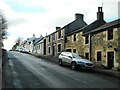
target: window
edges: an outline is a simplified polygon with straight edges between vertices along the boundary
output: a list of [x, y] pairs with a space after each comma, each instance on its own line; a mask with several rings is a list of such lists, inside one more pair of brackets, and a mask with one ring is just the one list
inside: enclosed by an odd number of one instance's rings
[[52, 40], [55, 40], [55, 32], [52, 36]]
[[65, 37], [65, 43], [67, 43], [67, 37]]
[[89, 53], [85, 53], [85, 58], [89, 59]]
[[101, 61], [101, 56], [102, 58], [101, 53], [101, 51], [97, 52], [97, 61]]
[[50, 41], [50, 34], [49, 36], [49, 43]]
[[73, 49], [73, 53], [76, 53], [76, 49]]
[[85, 36], [85, 44], [88, 44], [89, 42], [89, 36]]
[[61, 38], [61, 31], [58, 31], [58, 39]]
[[111, 29], [112, 30], [108, 30], [108, 40], [114, 39], [113, 38], [113, 30]]
[[31, 43], [32, 42], [29, 42], [29, 46]]
[[41, 49], [41, 43], [39, 46], [39, 49]]
[[48, 53], [50, 53], [50, 46], [48, 49]]
[[110, 70], [113, 66], [114, 68], [114, 51], [110, 51], [112, 52], [107, 52], [107, 66]]
[[37, 45], [37, 49], [39, 49], [39, 45]]
[[73, 42], [74, 41], [76, 41], [76, 34], [74, 34]]
[[61, 44], [58, 44], [58, 52], [61, 52]]

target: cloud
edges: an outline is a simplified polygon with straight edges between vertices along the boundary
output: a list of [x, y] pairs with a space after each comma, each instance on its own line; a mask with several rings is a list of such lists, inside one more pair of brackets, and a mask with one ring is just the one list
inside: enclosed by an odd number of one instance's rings
[[4, 47], [8, 50], [10, 50], [15, 43], [16, 37], [14, 36], [8, 36], [8, 39], [4, 40], [3, 44], [4, 42]]
[[14, 26], [12, 27], [19, 25], [19, 24], [23, 24], [29, 21], [30, 20], [22, 19], [24, 18], [21, 18], [17, 19], [9, 19], [8, 22], [9, 27], [11, 27]]

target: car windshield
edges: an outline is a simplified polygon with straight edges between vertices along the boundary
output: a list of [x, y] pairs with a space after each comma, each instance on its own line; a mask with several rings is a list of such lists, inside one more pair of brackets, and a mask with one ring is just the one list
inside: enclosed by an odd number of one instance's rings
[[86, 59], [83, 55], [79, 55], [82, 59]]
[[82, 57], [81, 57], [77, 54], [73, 53], [73, 58], [78, 58], [82, 59]]
[[75, 53], [73, 53], [73, 58], [75, 58], [86, 59], [83, 55], [79, 55]]

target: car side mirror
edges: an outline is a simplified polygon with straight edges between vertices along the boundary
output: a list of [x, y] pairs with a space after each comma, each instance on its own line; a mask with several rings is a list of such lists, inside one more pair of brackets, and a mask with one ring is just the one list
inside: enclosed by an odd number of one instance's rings
[[67, 56], [71, 59], [73, 58], [71, 56]]

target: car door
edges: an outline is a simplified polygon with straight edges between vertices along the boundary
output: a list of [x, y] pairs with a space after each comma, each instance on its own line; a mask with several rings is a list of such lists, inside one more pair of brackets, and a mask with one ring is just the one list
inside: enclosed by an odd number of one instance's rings
[[71, 53], [69, 53], [67, 61], [67, 63], [71, 64], [73, 57]]
[[67, 54], [63, 53], [61, 55], [62, 62], [66, 62], [66, 55]]

